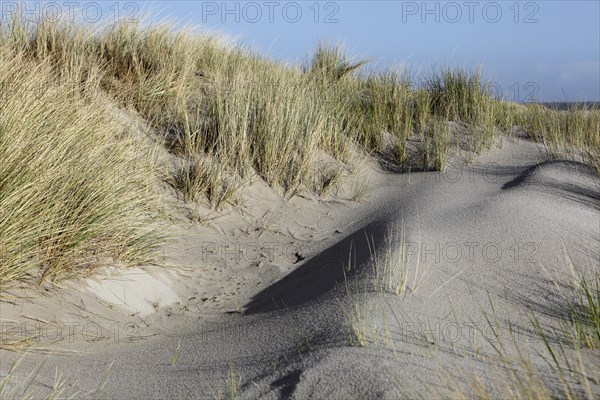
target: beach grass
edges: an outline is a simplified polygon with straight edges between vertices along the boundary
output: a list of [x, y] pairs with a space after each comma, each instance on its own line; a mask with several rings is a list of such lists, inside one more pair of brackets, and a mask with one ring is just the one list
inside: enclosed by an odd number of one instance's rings
[[104, 261], [132, 265], [147, 262], [154, 257], [153, 252], [161, 241], [156, 229], [157, 198], [152, 189], [155, 167], [148, 149], [138, 143], [128, 127], [116, 119], [111, 104], [99, 88], [99, 73], [91, 70], [86, 73], [84, 83], [76, 83], [56, 75], [50, 62], [46, 60], [32, 61], [22, 52], [3, 46], [0, 64], [0, 158], [2, 162], [0, 173], [0, 208], [3, 214], [0, 223], [0, 285], [33, 276], [39, 281], [60, 278], [87, 272]]

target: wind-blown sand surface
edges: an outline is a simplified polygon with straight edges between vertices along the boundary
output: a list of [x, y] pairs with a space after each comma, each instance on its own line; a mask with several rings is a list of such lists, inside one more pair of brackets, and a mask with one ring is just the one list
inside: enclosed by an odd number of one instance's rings
[[[549, 358], [545, 345], [535, 333], [530, 319], [534, 315], [543, 327], [558, 327], [565, 311], [559, 288], [570, 283], [569, 260], [583, 274], [600, 261], [600, 181], [588, 166], [570, 161], [544, 161], [542, 147], [523, 139], [507, 140], [467, 165], [456, 157], [445, 172], [395, 173], [367, 163], [361, 176], [369, 177], [369, 197], [360, 203], [333, 196], [321, 200], [298, 196], [287, 202], [258, 181], [244, 190], [244, 205], [200, 224], [190, 223], [182, 209], [173, 219], [174, 242], [164, 249], [169, 268], [149, 266], [124, 273], [117, 277], [65, 283], [66, 290], [40, 298], [39, 291], [20, 289], [7, 293], [15, 298], [1, 304], [3, 322], [29, 326], [50, 327], [36, 346], [54, 350], [52, 356], [35, 350], [22, 359], [14, 376], [21, 379], [44, 361], [35, 385], [53, 385], [56, 370], [69, 382], [65, 394], [79, 391], [78, 397], [137, 398], [200, 398], [229, 397], [232, 390], [240, 398], [322, 398], [326, 399], [470, 396], [479, 381], [497, 396], [510, 394], [503, 362], [494, 347], [503, 344], [509, 359], [517, 360], [520, 348], [549, 386], [560, 386], [543, 357]], [[373, 253], [380, 255], [399, 249], [403, 245], [407, 270], [406, 289], [401, 295], [373, 290]], [[580, 356], [591, 378], [600, 380], [600, 359], [594, 351], [581, 349]], [[21, 353], [2, 350], [2, 374]], [[50, 337], [58, 321], [69, 322], [72, 329], [63, 325], [62, 340]], [[365, 346], [360, 346], [352, 326], [364, 334]], [[590, 389], [600, 396], [600, 385]]]

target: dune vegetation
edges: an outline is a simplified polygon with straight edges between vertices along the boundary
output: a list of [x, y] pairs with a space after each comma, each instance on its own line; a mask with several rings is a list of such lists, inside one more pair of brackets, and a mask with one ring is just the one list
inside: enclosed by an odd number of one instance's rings
[[[103, 261], [128, 265], [153, 261], [162, 239], [158, 186], [161, 180], [173, 185], [187, 202], [203, 201], [215, 209], [232, 200], [250, 177], [258, 176], [288, 198], [305, 189], [320, 193], [339, 180], [357, 157], [379, 157], [400, 167], [443, 170], [448, 153], [465, 145], [448, 131], [448, 121], [460, 121], [467, 125], [467, 149], [479, 153], [491, 145], [497, 136], [513, 134], [515, 126], [521, 126], [531, 139], [546, 144], [550, 155], [581, 159], [600, 169], [600, 110], [575, 109], [567, 112], [550, 110], [540, 105], [521, 105], [494, 98], [478, 70], [437, 68], [417, 85], [414, 76], [401, 70], [378, 71], [366, 69], [367, 61], [348, 58], [341, 47], [323, 44], [304, 63], [288, 64], [268, 60], [253, 51], [215, 36], [163, 25], [112, 24], [98, 31], [86, 26], [57, 21], [24, 22], [18, 18], [3, 26], [0, 35], [0, 234], [0, 284], [6, 284], [34, 277], [39, 281], [57, 279], [88, 272]], [[162, 150], [182, 161], [176, 173], [166, 177], [158, 173], [153, 148], [119, 117], [119, 110], [130, 110], [142, 118]], [[315, 168], [324, 154], [338, 162], [339, 168]]]

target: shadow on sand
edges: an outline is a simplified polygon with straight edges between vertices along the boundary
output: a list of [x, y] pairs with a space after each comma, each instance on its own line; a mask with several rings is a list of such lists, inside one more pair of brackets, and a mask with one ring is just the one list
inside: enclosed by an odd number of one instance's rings
[[[310, 259], [288, 275], [260, 292], [246, 305], [244, 314], [255, 314], [268, 312], [300, 305], [322, 296], [344, 282], [347, 277], [356, 272], [355, 268], [368, 262], [371, 256], [367, 238], [375, 243], [376, 249], [383, 244], [387, 230], [385, 221], [375, 221], [354, 232]], [[348, 270], [349, 264], [353, 269]]]

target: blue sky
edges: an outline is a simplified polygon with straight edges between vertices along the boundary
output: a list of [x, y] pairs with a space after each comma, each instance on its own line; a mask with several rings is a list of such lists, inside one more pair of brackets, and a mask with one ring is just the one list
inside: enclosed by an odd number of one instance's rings
[[[343, 42], [349, 54], [371, 59], [379, 67], [404, 63], [418, 75], [425, 75], [435, 65], [450, 65], [472, 67], [482, 64], [485, 75], [493, 82], [497, 93], [510, 100], [519, 101], [535, 100], [544, 101], [583, 100], [600, 101], [600, 1], [426, 1], [201, 1], [101, 1], [104, 15], [110, 17], [118, 11], [120, 16], [139, 15], [148, 10], [159, 19], [171, 18], [179, 24], [189, 24], [218, 30], [235, 37], [264, 54], [279, 60], [305, 60], [319, 41]], [[68, 2], [54, 2], [64, 11]], [[90, 2], [76, 2], [93, 11]], [[44, 11], [42, 4], [37, 11]]]

